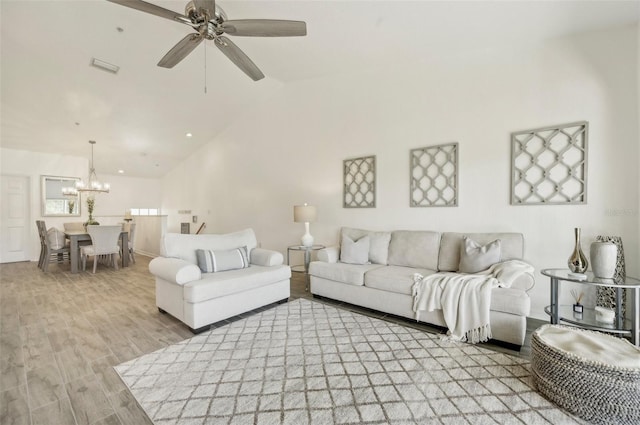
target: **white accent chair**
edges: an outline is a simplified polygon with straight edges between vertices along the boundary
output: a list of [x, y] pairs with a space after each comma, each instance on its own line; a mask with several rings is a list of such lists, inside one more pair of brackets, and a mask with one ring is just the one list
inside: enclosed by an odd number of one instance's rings
[[[256, 238], [252, 229], [246, 229], [241, 231], [224, 234], [204, 234], [200, 235], [168, 233], [163, 236], [161, 248], [162, 256], [154, 258], [149, 264], [149, 270], [156, 278], [156, 305], [161, 313], [168, 313], [187, 325], [193, 333], [198, 333], [210, 329], [210, 325], [225, 319], [277, 302], [287, 302], [290, 295], [290, 282], [291, 270], [289, 266], [283, 264], [283, 255], [279, 252], [258, 248]], [[209, 273], [203, 272], [197, 264], [196, 250], [224, 250], [233, 249], [246, 246], [250, 264], [247, 268]]]
[[109, 261], [117, 271], [118, 268], [117, 261], [120, 250], [118, 243], [122, 231], [122, 227], [118, 225], [109, 226], [103, 225], [88, 225], [87, 230], [91, 238], [92, 244], [83, 246], [80, 249], [83, 272], [86, 268], [86, 260], [88, 256], [94, 256], [93, 267], [93, 272], [95, 275], [99, 256], [109, 256]]

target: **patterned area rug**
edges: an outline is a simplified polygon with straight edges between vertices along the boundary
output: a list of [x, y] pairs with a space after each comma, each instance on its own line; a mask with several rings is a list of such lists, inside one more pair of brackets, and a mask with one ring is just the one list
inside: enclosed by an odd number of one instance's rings
[[530, 383], [529, 365], [526, 360], [471, 345], [441, 341], [439, 336], [303, 299], [299, 299], [234, 322], [177, 344], [119, 365], [115, 369], [155, 424], [189, 425], [220, 424], [446, 424], [584, 424], [558, 408], [535, 392]]

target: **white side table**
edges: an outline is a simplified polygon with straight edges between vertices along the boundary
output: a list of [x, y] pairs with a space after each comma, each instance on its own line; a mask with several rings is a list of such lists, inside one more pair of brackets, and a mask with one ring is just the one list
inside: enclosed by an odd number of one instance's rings
[[[287, 247], [287, 264], [290, 265], [293, 272], [301, 272], [305, 274], [305, 290], [308, 291], [309, 289], [309, 278], [308, 273], [309, 269], [309, 265], [311, 258], [311, 252], [326, 248], [324, 245], [317, 244], [309, 247], [300, 245], [295, 245]], [[304, 265], [291, 266], [290, 262], [290, 255], [291, 251], [304, 251]]]

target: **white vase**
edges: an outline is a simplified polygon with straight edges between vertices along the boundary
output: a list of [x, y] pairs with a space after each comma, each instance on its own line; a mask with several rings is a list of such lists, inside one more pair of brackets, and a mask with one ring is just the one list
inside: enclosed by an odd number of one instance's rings
[[614, 277], [616, 269], [617, 257], [617, 247], [614, 243], [608, 242], [593, 242], [590, 247], [590, 257], [592, 269], [595, 277], [609, 279]]

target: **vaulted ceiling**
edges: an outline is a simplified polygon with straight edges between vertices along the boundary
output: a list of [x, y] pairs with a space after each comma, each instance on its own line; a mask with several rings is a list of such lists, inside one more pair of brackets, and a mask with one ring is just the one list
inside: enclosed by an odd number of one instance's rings
[[[0, 1], [1, 25], [1, 113], [0, 143], [2, 147], [90, 157], [89, 140], [96, 140], [95, 163], [98, 173], [115, 174], [121, 168], [129, 176], [160, 177], [204, 143], [212, 140], [221, 131], [288, 83], [398, 64], [432, 62], [443, 56], [485, 48], [530, 43], [565, 35], [638, 23], [640, 1], [514, 1], [510, 2], [462, 1], [218, 1], [230, 19], [256, 18], [306, 20], [308, 36], [291, 38], [230, 37], [261, 69], [267, 78], [254, 83], [211, 44], [202, 45], [172, 70], [155, 66], [165, 53], [189, 32], [189, 27], [102, 0], [76, 0], [20, 1], [4, 0]], [[117, 75], [88, 66], [93, 57], [121, 67]], [[185, 2], [149, 0], [154, 4], [183, 13]]]

